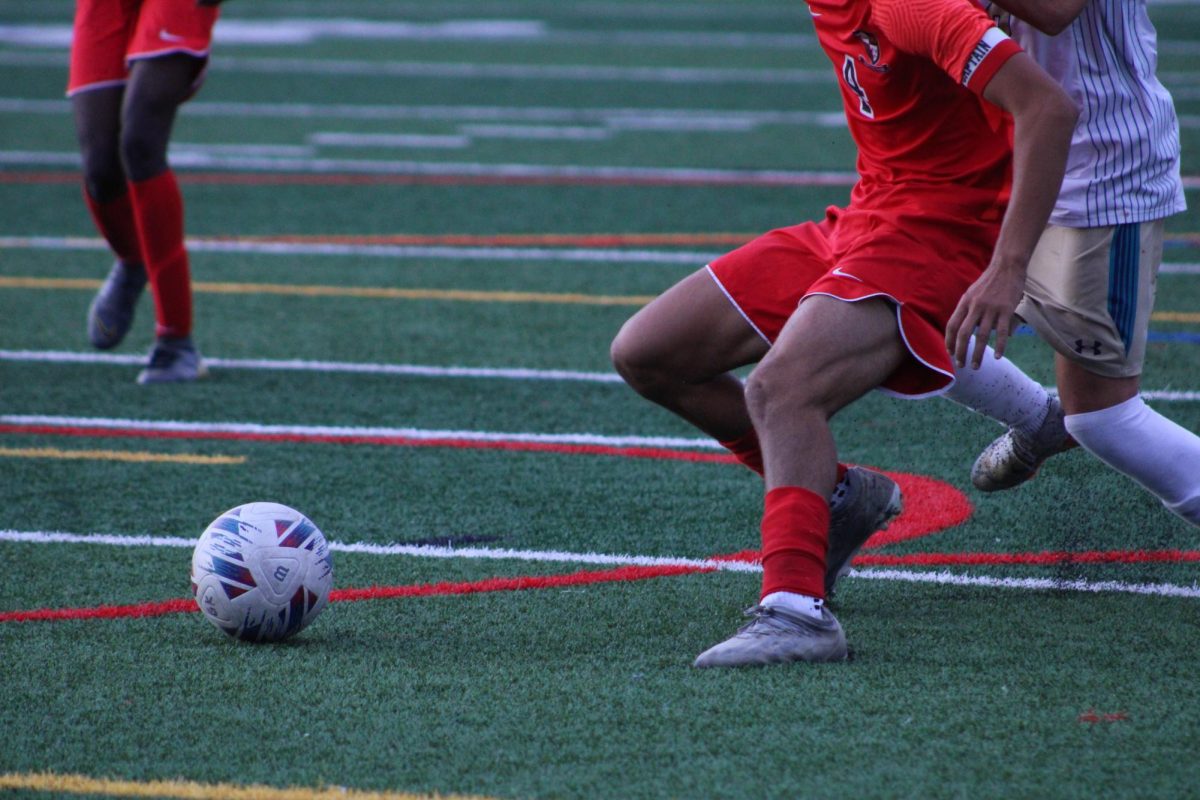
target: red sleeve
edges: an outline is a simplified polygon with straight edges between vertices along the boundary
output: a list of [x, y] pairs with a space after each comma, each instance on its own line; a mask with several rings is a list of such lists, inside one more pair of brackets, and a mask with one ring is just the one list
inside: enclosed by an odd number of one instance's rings
[[1003, 64], [1020, 50], [1019, 46], [997, 27], [989, 16], [971, 0], [872, 0], [872, 17], [882, 33], [900, 50], [929, 58], [955, 80], [979, 94]]

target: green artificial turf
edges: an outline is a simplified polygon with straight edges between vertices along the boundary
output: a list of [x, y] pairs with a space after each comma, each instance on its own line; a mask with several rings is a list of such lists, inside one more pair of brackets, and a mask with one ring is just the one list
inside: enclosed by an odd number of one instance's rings
[[[494, 796], [498, 798], [1185, 797], [1195, 793], [1200, 724], [1193, 662], [1200, 640], [1195, 533], [1136, 486], [1077, 450], [1053, 458], [1029, 485], [994, 496], [970, 488], [969, 465], [1000, 428], [943, 400], [911, 403], [871, 394], [833, 421], [842, 460], [936, 480], [971, 507], [963, 523], [864, 553], [902, 556], [1151, 550], [1181, 552], [1179, 559], [1117, 563], [903, 567], [911, 582], [868, 573], [843, 579], [833, 603], [854, 651], [850, 663], [725, 672], [692, 670], [694, 655], [734, 631], [760, 588], [757, 573], [708, 572], [571, 586], [332, 603], [313, 625], [282, 645], [251, 646], [229, 639], [197, 614], [0, 623], [0, 773]], [[0, 529], [34, 541], [0, 537], [0, 613], [161, 603], [187, 597], [191, 547], [45, 542], [48, 533], [193, 539], [222, 511], [250, 500], [276, 500], [306, 512], [334, 542], [703, 558], [757, 548], [762, 483], [736, 464], [530, 450], [40, 432], [0, 430]], [[341, 117], [332, 106], [509, 108], [502, 124], [602, 126], [603, 122], [527, 123], [526, 110], [838, 111], [833, 78], [754, 83], [412, 78], [265, 72], [268, 60], [456, 63], [829, 71], [815, 48], [622, 45], [612, 32], [808, 35], [804, 6], [783, 2], [565, 3], [531, 0], [428, 3], [373, 0], [244, 0], [223, 6], [230, 21], [325, 17], [433, 23], [478, 19], [539, 20], [551, 31], [602, 36], [589, 42], [437, 42], [323, 39], [306, 45], [220, 45], [206, 87], [176, 123], [178, 146], [311, 146], [306, 159], [689, 169], [852, 171], [853, 149], [843, 128], [780, 121], [740, 130], [622, 130], [601, 141], [477, 137], [463, 150], [364, 149], [315, 144], [318, 133], [459, 135], [466, 121]], [[573, 294], [580, 303], [286, 296], [254, 290], [196, 293], [196, 340], [208, 357], [610, 372], [608, 343], [644, 297], [654, 296], [732, 244], [631, 245], [628, 249], [695, 254], [684, 263], [192, 251], [196, 283]], [[115, 420], [698, 439], [698, 432], [619, 383], [218, 368], [195, 386], [138, 387], [137, 364], [45, 362], [37, 353], [89, 353], [83, 330], [91, 288], [0, 288], [0, 351], [32, 351], [35, 360], [0, 357], [0, 414]], [[848, 186], [428, 182], [320, 182], [306, 171], [218, 169], [178, 169], [193, 237], [755, 233], [816, 216], [847, 197]], [[67, 104], [0, 112], [0, 153], [62, 153], [64, 161], [0, 164], [0, 237], [48, 237], [42, 248], [0, 243], [0, 278], [101, 279], [111, 259], [102, 249], [63, 249], [60, 237], [95, 239], [69, 159], [76, 146]], [[334, 552], [336, 588], [405, 587], [604, 572], [613, 566], [558, 560], [365, 554]], [[1200, 17], [1192, 4], [1154, 4], [1164, 80], [1178, 94], [1186, 176], [1197, 174], [1194, 48]], [[60, 100], [67, 62], [63, 50], [0, 44], [1, 95], [13, 100]], [[1144, 388], [1196, 392], [1198, 322], [1154, 321]], [[0, 0], [0, 23], [66, 25], [72, 2]], [[1200, 309], [1200, 277], [1162, 274], [1157, 310], [1195, 315]], [[1195, 210], [1168, 222], [1167, 262], [1200, 262]], [[1039, 382], [1054, 380], [1049, 348], [1021, 333], [1008, 352]], [[242, 457], [232, 464], [143, 463], [105, 459], [107, 452]], [[153, 312], [146, 300], [117, 356], [141, 356], [153, 340]], [[324, 113], [257, 115], [221, 112], [216, 103], [311, 104]], [[1200, 402], [1153, 400], [1151, 405], [1182, 425], [1200, 431]], [[1138, 595], [1132, 585], [1171, 585], [1185, 596]], [[929, 511], [927, 494], [909, 495], [909, 519]], [[3, 796], [43, 798], [55, 792], [23, 788]], [[944, 582], [1013, 579], [1013, 587]], [[103, 455], [69, 460], [52, 451], [87, 451]], [[1078, 591], [1108, 581], [1126, 591]]]

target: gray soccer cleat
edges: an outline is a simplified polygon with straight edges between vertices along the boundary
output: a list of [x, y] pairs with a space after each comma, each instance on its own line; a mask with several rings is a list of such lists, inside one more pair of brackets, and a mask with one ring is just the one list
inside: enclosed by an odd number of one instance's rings
[[110, 349], [119, 344], [131, 327], [137, 302], [141, 295], [147, 282], [147, 273], [142, 265], [129, 265], [117, 259], [93, 300], [89, 309], [87, 321], [88, 334], [91, 344], [98, 349]]
[[1063, 409], [1056, 397], [1049, 397], [1046, 415], [1037, 431], [1030, 436], [1011, 428], [988, 445], [981, 453], [972, 467], [971, 478], [973, 485], [981, 491], [990, 492], [1012, 488], [1031, 478], [1049, 457], [1071, 446], [1065, 426]]
[[822, 618], [818, 620], [778, 608], [756, 605], [743, 613], [754, 618], [729, 639], [714, 646], [699, 655], [692, 666], [699, 668], [752, 666], [796, 661], [817, 662], [841, 661], [847, 658], [848, 651], [844, 633], [838, 621], [827, 608], [822, 608]]
[[151, 352], [148, 366], [138, 375], [137, 382], [141, 384], [183, 382], [193, 381], [205, 377], [208, 373], [207, 368], [190, 338], [179, 338], [161, 337], [156, 342]]
[[831, 513], [825, 576], [826, 598], [831, 596], [838, 579], [848, 572], [851, 559], [875, 532], [885, 529], [892, 519], [901, 513], [903, 505], [900, 489], [894, 481], [881, 473], [861, 467], [849, 467], [837, 490], [843, 496]]

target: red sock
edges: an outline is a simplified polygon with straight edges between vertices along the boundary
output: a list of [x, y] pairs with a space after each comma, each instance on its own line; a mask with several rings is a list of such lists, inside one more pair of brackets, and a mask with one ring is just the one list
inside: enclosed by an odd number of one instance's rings
[[756, 431], [752, 426], [747, 432], [737, 439], [719, 443], [734, 454], [738, 461], [760, 475], [764, 475], [763, 457]]
[[792, 592], [817, 598], [824, 599], [824, 578], [830, 514], [827, 500], [804, 488], [792, 486], [775, 488], [766, 494], [764, 515], [762, 521], [762, 562], [764, 571], [762, 597], [778, 591]]
[[119, 197], [105, 202], [96, 201], [85, 188], [83, 192], [84, 198], [96, 226], [118, 259], [127, 264], [143, 264], [130, 195], [127, 191]]
[[844, 480], [846, 474], [848, 470], [848, 466], [840, 462], [838, 462], [836, 466], [837, 470], [836, 475], [836, 482], [839, 483]]
[[157, 322], [156, 336], [189, 337], [192, 327], [192, 302], [189, 264], [184, 242], [182, 197], [173, 172], [169, 170], [145, 181], [129, 182], [133, 211], [137, 223], [138, 237], [154, 296]]

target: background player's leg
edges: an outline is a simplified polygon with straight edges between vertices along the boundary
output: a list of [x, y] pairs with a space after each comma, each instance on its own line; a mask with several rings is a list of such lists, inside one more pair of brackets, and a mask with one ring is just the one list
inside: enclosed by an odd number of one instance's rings
[[769, 347], [734, 306], [706, 270], [701, 270], [680, 281], [638, 312], [621, 328], [610, 349], [616, 371], [640, 394], [670, 410], [721, 442], [731, 442], [753, 431], [746, 407], [742, 383], [730, 370], [760, 360]]
[[184, 218], [182, 196], [166, 158], [169, 141], [178, 106], [190, 96], [204, 60], [182, 54], [138, 61], [133, 64], [122, 110], [121, 157], [127, 173], [139, 238], [155, 299], [157, 342], [148, 368], [139, 376], [139, 383], [192, 380], [205, 374], [204, 366], [191, 342], [192, 322], [192, 301], [189, 264], [184, 242]]
[[96, 348], [107, 349], [118, 345], [131, 326], [136, 304], [147, 282], [128, 187], [119, 152], [120, 126], [123, 87], [116, 86], [81, 91], [72, 96], [71, 101], [83, 166], [83, 196], [96, 226], [117, 258], [105, 282], [91, 304], [88, 316], [88, 334], [91, 342]]
[[1066, 414], [1066, 428], [1079, 444], [1106, 464], [1137, 482], [1157, 497], [1167, 508], [1194, 525], [1200, 526], [1200, 437], [1154, 411], [1139, 397], [1140, 377], [1109, 378], [1090, 372], [1078, 363], [1056, 354], [1057, 380]]
[[71, 96], [71, 102], [77, 137], [82, 158], [84, 188], [86, 196], [99, 203], [106, 203], [127, 193], [126, 179], [120, 158], [119, 145], [121, 114], [124, 86], [111, 86], [81, 91]]

